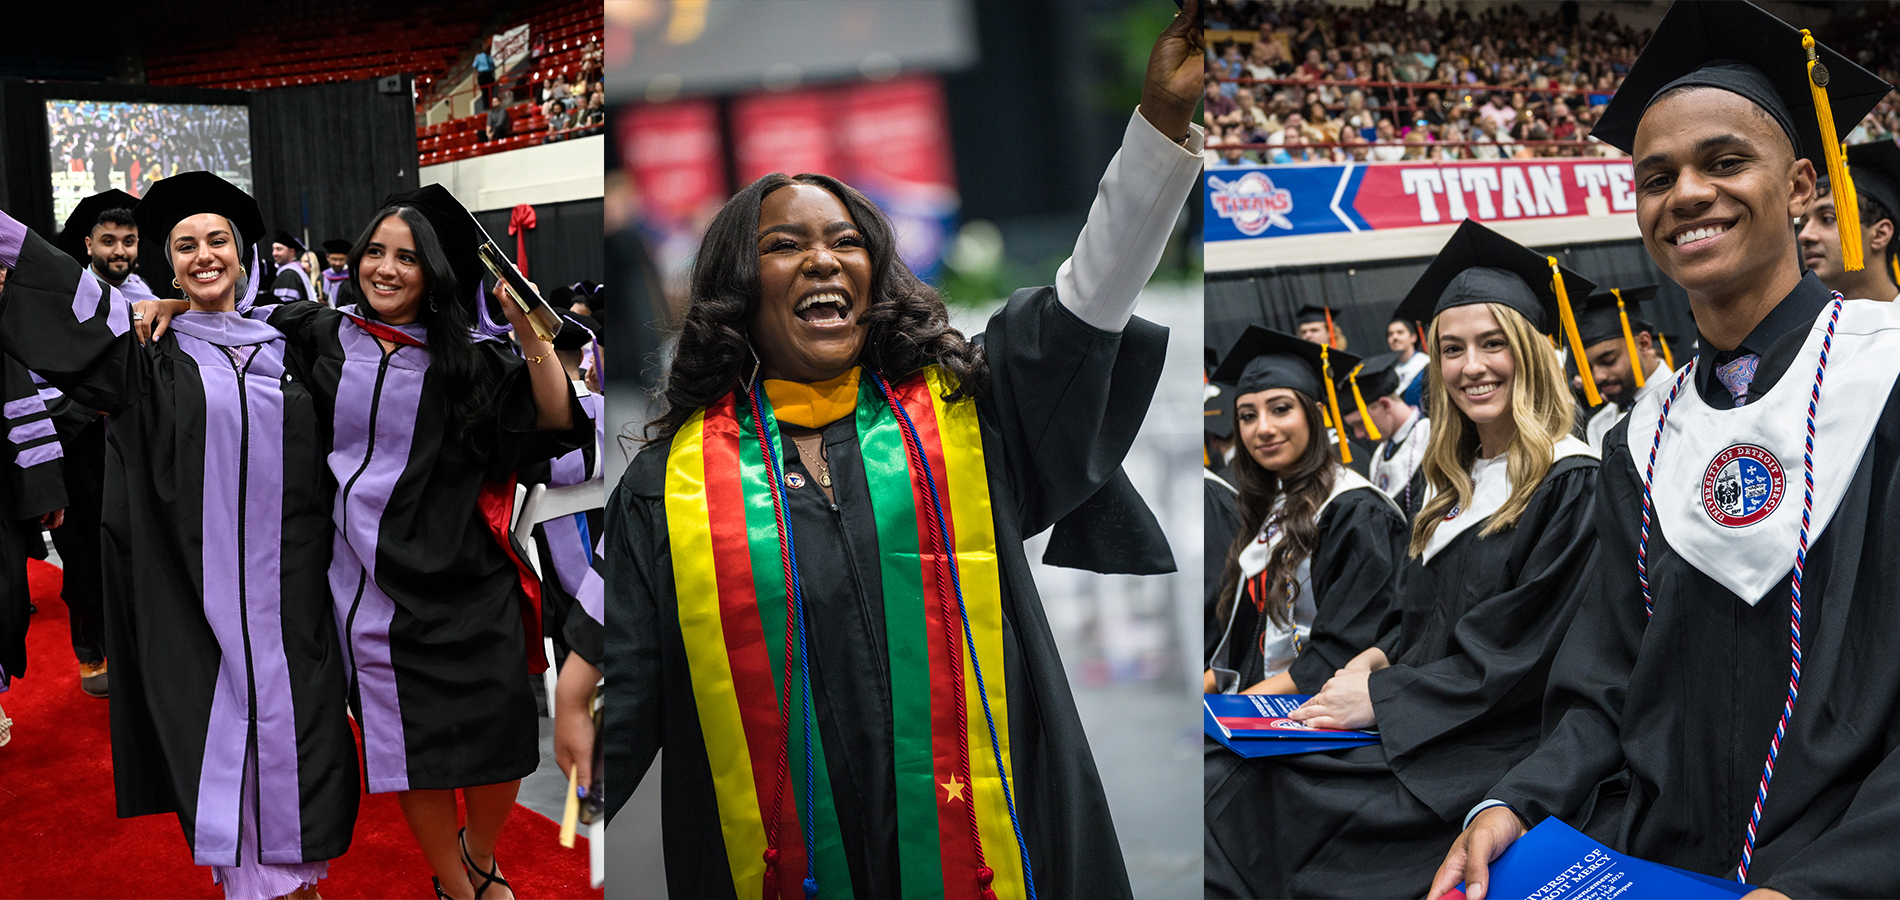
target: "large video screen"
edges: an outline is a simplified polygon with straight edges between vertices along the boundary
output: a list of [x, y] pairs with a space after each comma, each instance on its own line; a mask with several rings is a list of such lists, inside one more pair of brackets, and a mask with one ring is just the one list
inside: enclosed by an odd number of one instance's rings
[[153, 180], [186, 171], [208, 170], [250, 192], [252, 175], [248, 106], [238, 105], [179, 104], [66, 100], [46, 101], [55, 221], [62, 223], [82, 198], [114, 187], [140, 197]]

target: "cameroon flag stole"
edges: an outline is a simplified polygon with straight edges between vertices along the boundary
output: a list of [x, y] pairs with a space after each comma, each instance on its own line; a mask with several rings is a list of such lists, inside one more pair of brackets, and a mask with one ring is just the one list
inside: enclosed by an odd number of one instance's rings
[[[934, 365], [887, 386], [875, 373], [863, 373], [854, 414], [876, 528], [887, 632], [901, 888], [905, 897], [963, 900], [1027, 897], [1033, 889], [1013, 810], [999, 569], [985, 463], [974, 400], [944, 401], [952, 377]], [[735, 890], [739, 898], [801, 898], [815, 885], [818, 897], [849, 897], [852, 890], [819, 736], [805, 733], [810, 719], [809, 660], [800, 658], [803, 625], [779, 464], [780, 434], [763, 391], [756, 383], [748, 394], [732, 393], [697, 413], [675, 434], [667, 460], [665, 502], [681, 628]]]

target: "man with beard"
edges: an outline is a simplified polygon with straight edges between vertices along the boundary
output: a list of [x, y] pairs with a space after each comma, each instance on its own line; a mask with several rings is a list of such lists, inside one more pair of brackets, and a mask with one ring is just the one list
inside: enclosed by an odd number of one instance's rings
[[280, 231], [274, 236], [271, 250], [273, 259], [277, 267], [277, 273], [272, 283], [268, 301], [263, 293], [259, 292], [259, 302], [287, 303], [293, 301], [314, 299], [315, 291], [304, 268], [301, 258], [304, 252], [304, 245], [286, 231]]
[[1585, 440], [1600, 453], [1608, 432], [1641, 397], [1658, 390], [1666, 391], [1670, 372], [1664, 361], [1654, 328], [1639, 317], [1640, 304], [1654, 298], [1658, 287], [1651, 285], [1616, 291], [1605, 289], [1590, 296], [1587, 307], [1579, 316], [1579, 330], [1594, 381], [1604, 403], [1593, 412], [1586, 426]]

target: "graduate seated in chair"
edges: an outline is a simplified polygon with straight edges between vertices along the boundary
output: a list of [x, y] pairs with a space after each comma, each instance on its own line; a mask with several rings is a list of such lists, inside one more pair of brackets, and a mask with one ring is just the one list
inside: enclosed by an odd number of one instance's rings
[[1603, 546], [1585, 599], [1551, 673], [1541, 745], [1486, 793], [1433, 882], [1432, 896], [1461, 881], [1470, 900], [1484, 900], [1491, 862], [1530, 827], [1553, 815], [1627, 854], [1759, 887], [1750, 897], [1900, 896], [1900, 749], [1900, 586], [1891, 563], [1900, 544], [1900, 309], [1834, 293], [1803, 267], [1790, 221], [1811, 207], [1818, 172], [1829, 169], [1842, 234], [1843, 270], [1884, 263], [1860, 257], [1851, 184], [1860, 171], [1840, 165], [1838, 140], [1892, 88], [1861, 67], [1749, 3], [1672, 5], [1593, 134], [1634, 156], [1637, 221], [1650, 258], [1687, 292], [1703, 348], [1662, 390], [1643, 397], [1606, 437], [1594, 525]]
[[1343, 371], [1358, 365], [1356, 357], [1253, 325], [1233, 347], [1213, 377], [1229, 386], [1239, 447], [1228, 474], [1238, 493], [1240, 526], [1225, 550], [1216, 610], [1220, 628], [1205, 676], [1207, 693], [1310, 694], [1396, 623], [1395, 603], [1406, 542], [1406, 523], [1398, 508], [1363, 478], [1337, 462], [1321, 421], [1320, 406], [1331, 394], [1323, 385], [1334, 366]]
[[1415, 897], [1423, 894], [1433, 866], [1456, 837], [1462, 815], [1494, 781], [1535, 747], [1546, 672], [1580, 599], [1575, 588], [1593, 558], [1594, 538], [1586, 512], [1594, 492], [1596, 460], [1584, 443], [1568, 436], [1574, 406], [1551, 342], [1568, 291], [1587, 296], [1590, 283], [1471, 221], [1464, 222], [1400, 307], [1404, 318], [1426, 322], [1431, 364], [1426, 394], [1434, 425], [1422, 465], [1431, 493], [1412, 523], [1397, 625], [1331, 677], [1290, 717], [1318, 728], [1379, 730], [1381, 743], [1344, 750], [1246, 759], [1213, 747], [1206, 756], [1206, 892], [1209, 897]]

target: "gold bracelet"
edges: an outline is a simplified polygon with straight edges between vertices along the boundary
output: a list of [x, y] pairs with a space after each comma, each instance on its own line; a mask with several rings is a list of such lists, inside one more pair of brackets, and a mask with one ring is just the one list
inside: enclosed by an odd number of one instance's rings
[[548, 357], [546, 353], [538, 356], [523, 356], [527, 361], [538, 364]]

